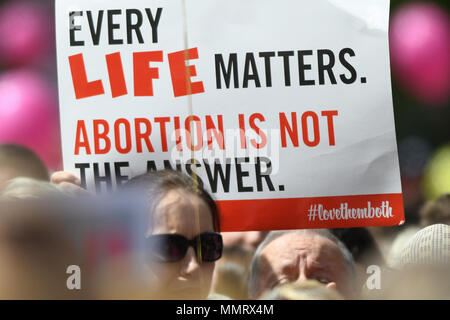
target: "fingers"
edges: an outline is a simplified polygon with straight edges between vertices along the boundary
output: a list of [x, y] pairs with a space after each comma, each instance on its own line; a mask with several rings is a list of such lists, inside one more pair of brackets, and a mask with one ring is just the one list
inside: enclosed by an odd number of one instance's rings
[[63, 190], [69, 193], [77, 195], [90, 195], [90, 193], [86, 190], [81, 187], [81, 180], [73, 174], [69, 172], [63, 171], [58, 171], [60, 172], [55, 172], [51, 177], [51, 182], [57, 185]]
[[89, 195], [89, 192], [79, 186], [72, 183], [66, 182], [62, 182], [58, 184], [59, 188], [67, 192], [78, 195]]
[[73, 185], [78, 186], [82, 185], [80, 179], [73, 174], [69, 172], [63, 171], [58, 171], [60, 172], [55, 172], [51, 177], [51, 182], [55, 184], [60, 185], [64, 183], [72, 184]]

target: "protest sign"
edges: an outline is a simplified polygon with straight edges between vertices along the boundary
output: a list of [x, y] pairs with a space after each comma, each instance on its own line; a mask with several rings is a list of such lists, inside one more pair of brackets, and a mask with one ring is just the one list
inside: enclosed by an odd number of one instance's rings
[[317, 1], [295, 0], [272, 1], [266, 0], [189, 1], [133, 0], [118, 2], [103, 0], [56, 0], [56, 35], [64, 168], [78, 175], [87, 188], [100, 192], [113, 189], [135, 176], [153, 170], [172, 168], [191, 175], [217, 198], [220, 209], [223, 231], [398, 225], [404, 220], [391, 91], [388, 43], [389, 0], [343, 0]]

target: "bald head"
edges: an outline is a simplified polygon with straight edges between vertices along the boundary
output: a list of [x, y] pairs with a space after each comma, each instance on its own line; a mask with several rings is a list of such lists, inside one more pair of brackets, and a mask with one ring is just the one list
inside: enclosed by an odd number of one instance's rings
[[0, 147], [0, 189], [4, 186], [7, 181], [19, 177], [25, 177], [48, 182], [49, 178], [48, 170], [44, 164], [34, 152], [22, 146], [16, 145], [2, 144]]
[[355, 282], [356, 278], [353, 260], [350, 253], [341, 242], [327, 231], [323, 230], [294, 230], [281, 232], [271, 232], [264, 242], [258, 248], [252, 262], [250, 274], [249, 295], [254, 298], [259, 297], [265, 290], [269, 290], [279, 285], [287, 283], [300, 283], [307, 280], [316, 280], [326, 285], [331, 289], [336, 289], [345, 297], [350, 298], [354, 297]]

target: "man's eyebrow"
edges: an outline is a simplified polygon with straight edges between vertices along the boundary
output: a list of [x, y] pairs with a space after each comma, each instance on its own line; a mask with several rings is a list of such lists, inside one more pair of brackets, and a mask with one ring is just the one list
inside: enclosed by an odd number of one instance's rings
[[278, 280], [279, 277], [285, 274], [294, 267], [292, 261], [292, 260], [283, 259], [279, 257], [279, 263], [278, 268], [274, 269], [274, 267], [271, 263], [267, 262], [266, 263], [264, 267], [265, 270], [264, 270], [267, 275], [268, 282], [269, 281]]
[[330, 265], [326, 263], [322, 263], [315, 261], [310, 264], [310, 268], [317, 271], [325, 271], [329, 273], [330, 269], [329, 266]]

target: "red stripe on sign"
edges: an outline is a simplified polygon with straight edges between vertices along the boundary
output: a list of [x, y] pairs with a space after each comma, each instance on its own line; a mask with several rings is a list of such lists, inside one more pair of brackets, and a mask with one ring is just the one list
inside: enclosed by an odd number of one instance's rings
[[404, 214], [402, 194], [383, 194], [302, 198], [244, 200], [227, 200], [217, 201], [221, 218], [221, 231], [250, 231], [327, 228], [341, 228], [398, 225], [404, 223]]

